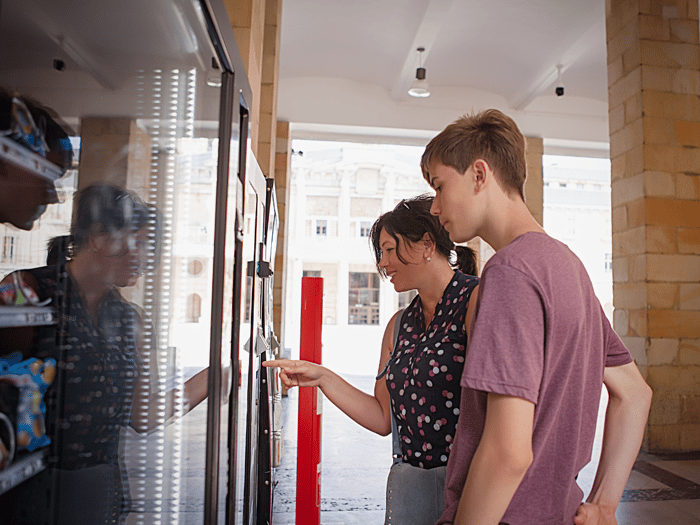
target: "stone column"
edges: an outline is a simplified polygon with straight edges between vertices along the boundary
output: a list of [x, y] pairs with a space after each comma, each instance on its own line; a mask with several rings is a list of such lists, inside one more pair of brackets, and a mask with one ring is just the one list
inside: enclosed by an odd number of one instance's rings
[[526, 157], [527, 177], [524, 189], [525, 197], [525, 201], [530, 212], [541, 226], [543, 223], [543, 170], [542, 166], [543, 146], [543, 139], [538, 137], [526, 137], [526, 149], [525, 153]]
[[263, 173], [268, 177], [274, 176], [276, 150], [275, 145], [276, 137], [277, 97], [281, 24], [281, 12], [282, 0], [267, 0], [266, 7], [263, 54], [260, 94], [259, 119], [258, 146], [256, 157]]
[[275, 162], [274, 176], [280, 223], [279, 227], [277, 248], [274, 266], [275, 271], [273, 308], [274, 314], [273, 326], [283, 349], [285, 346], [284, 335], [282, 328], [282, 322], [284, 318], [287, 292], [286, 287], [288, 280], [287, 234], [289, 230], [288, 207], [290, 192], [290, 185], [291, 141], [289, 129], [289, 122], [276, 122]]
[[136, 192], [143, 200], [148, 200], [151, 152], [151, 139], [147, 131], [140, 127], [135, 120], [124, 117], [83, 117], [80, 124], [81, 144], [81, 152], [78, 190], [97, 182], [109, 183]]
[[252, 98], [250, 110], [250, 120], [251, 126], [250, 134], [252, 151], [257, 156], [261, 94], [261, 82], [263, 66], [263, 49], [265, 29], [266, 0], [225, 0], [230, 22], [231, 22], [239, 51], [246, 70], [252, 93]]
[[614, 328], [628, 347], [654, 393], [644, 446], [650, 452], [680, 452], [700, 450], [700, 253], [700, 47], [698, 43], [698, 0], [606, 0], [610, 142], [612, 193]]

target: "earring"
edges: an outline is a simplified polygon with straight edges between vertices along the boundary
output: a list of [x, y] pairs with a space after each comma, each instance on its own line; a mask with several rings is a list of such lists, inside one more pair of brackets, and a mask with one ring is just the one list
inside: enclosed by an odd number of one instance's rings
[[427, 262], [430, 262], [431, 261], [431, 257], [429, 255], [427, 258]]

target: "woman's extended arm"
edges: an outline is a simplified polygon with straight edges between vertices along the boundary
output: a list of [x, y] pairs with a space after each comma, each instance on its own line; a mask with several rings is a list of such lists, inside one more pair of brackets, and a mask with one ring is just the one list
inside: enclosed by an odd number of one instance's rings
[[[165, 392], [164, 399], [164, 411], [159, 412], [159, 406], [158, 399], [162, 392], [150, 388], [151, 380], [147, 379], [139, 383], [133, 405], [133, 411], [135, 415], [130, 422], [130, 426], [139, 433], [148, 432], [163, 424], [167, 425], [172, 422], [172, 418], [175, 414], [177, 404], [176, 397], [176, 388]], [[184, 414], [188, 412], [197, 406], [207, 397], [208, 375], [209, 368], [205, 368], [184, 382], [183, 395]]]
[[[163, 424], [167, 425], [172, 422], [178, 405], [177, 394], [178, 387], [165, 391], [152, 387], [158, 384], [158, 369], [154, 354], [151, 351], [148, 367], [144, 362], [141, 366], [143, 377], [139, 378], [133, 404], [133, 415], [130, 425], [135, 431], [142, 433], [151, 431]], [[204, 400], [208, 394], [208, 375], [209, 369], [205, 368], [186, 380], [182, 388], [184, 413], [189, 412]], [[137, 341], [138, 353], [143, 361], [144, 357], [141, 337], [144, 332], [154, 333], [154, 328], [150, 323], [144, 312], [138, 310], [139, 315], [137, 316], [139, 337]], [[227, 384], [231, 368], [226, 368], [222, 377], [222, 381]]]
[[[381, 379], [375, 383], [374, 394], [370, 395], [351, 385], [337, 374], [323, 366], [305, 361], [295, 360], [275, 360], [262, 362], [264, 367], [281, 367], [280, 378], [287, 388], [295, 386], [308, 387], [318, 386], [330, 401], [353, 420], [362, 426], [380, 435], [387, 435], [391, 432], [390, 413], [390, 402], [385, 380]], [[387, 324], [382, 343], [379, 370], [382, 370], [391, 353], [393, 346], [393, 332], [396, 313]]]

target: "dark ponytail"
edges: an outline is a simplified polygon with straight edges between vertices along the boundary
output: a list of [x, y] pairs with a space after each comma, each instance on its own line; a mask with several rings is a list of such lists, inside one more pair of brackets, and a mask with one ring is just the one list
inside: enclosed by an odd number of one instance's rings
[[474, 250], [467, 246], [458, 245], [454, 248], [456, 255], [456, 264], [452, 265], [467, 275], [471, 275], [478, 276], [478, 262], [476, 254]]

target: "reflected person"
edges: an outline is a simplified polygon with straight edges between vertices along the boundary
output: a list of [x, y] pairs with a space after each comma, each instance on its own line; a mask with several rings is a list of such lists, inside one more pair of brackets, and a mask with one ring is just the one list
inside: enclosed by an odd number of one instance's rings
[[[63, 392], [53, 391], [47, 398], [49, 424], [58, 415], [58, 423], [51, 435], [58, 454], [58, 467], [53, 473], [58, 476], [57, 512], [59, 523], [104, 524], [122, 522], [130, 509], [128, 482], [121, 456], [120, 434], [128, 425], [138, 432], [147, 432], [164, 420], [156, 415], [155, 367], [150, 366], [142, 344], [147, 319], [139, 307], [125, 300], [120, 289], [134, 284], [145, 265], [148, 235], [156, 221], [154, 211], [126, 190], [106, 184], [95, 184], [78, 192], [71, 231], [69, 256], [59, 255], [55, 265], [21, 271], [23, 281], [35, 290], [41, 300], [51, 298], [59, 316], [58, 326], [40, 328], [29, 354], [38, 357], [55, 357], [64, 373]], [[185, 404], [191, 409], [206, 397], [207, 370], [203, 370], [185, 383]], [[25, 507], [15, 519], [16, 523], [31, 523], [34, 519]], [[174, 414], [174, 401], [170, 395], [165, 417]]]

